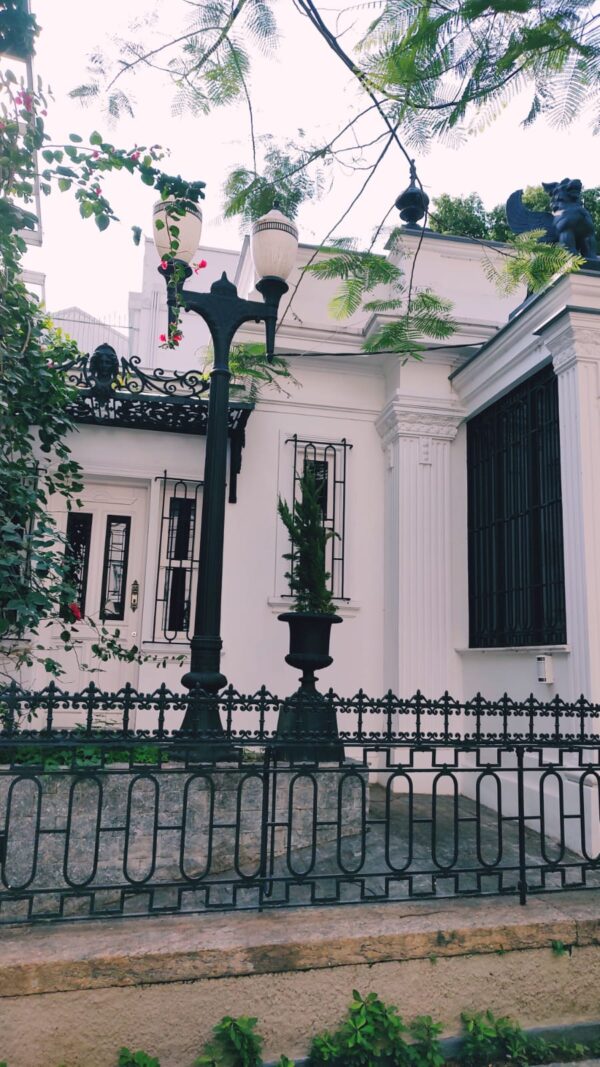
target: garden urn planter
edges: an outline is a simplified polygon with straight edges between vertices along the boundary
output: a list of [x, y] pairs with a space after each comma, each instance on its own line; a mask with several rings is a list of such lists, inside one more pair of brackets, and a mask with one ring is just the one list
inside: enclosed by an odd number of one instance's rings
[[330, 665], [334, 661], [329, 653], [331, 626], [343, 621], [339, 615], [302, 612], [287, 612], [278, 616], [279, 620], [289, 624], [290, 634], [289, 652], [285, 658], [289, 665], [303, 671], [298, 692], [283, 702], [280, 710], [276, 738], [287, 743], [279, 753], [292, 762], [344, 760], [344, 746], [339, 742], [335, 709], [330, 701], [317, 691], [315, 671]]

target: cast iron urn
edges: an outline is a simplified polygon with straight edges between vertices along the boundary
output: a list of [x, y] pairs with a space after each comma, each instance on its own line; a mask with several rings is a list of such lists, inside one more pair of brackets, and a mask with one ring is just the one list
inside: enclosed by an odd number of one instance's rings
[[290, 666], [303, 670], [298, 691], [283, 703], [280, 711], [277, 732], [277, 740], [289, 742], [280, 753], [291, 762], [339, 761], [344, 759], [344, 747], [338, 738], [335, 708], [330, 700], [317, 691], [315, 671], [330, 665], [334, 661], [329, 652], [331, 626], [343, 622], [339, 615], [307, 612], [287, 612], [278, 616], [279, 620], [288, 623], [290, 628], [290, 650], [285, 659]]

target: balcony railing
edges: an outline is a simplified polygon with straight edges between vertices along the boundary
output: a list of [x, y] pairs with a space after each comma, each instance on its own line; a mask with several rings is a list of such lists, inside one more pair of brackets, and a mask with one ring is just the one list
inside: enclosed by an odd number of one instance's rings
[[[277, 736], [278, 713], [286, 703], [263, 689], [249, 697], [229, 688], [216, 698], [203, 693], [172, 693], [164, 687], [145, 695], [127, 687], [113, 695], [92, 684], [80, 694], [66, 694], [53, 684], [41, 692], [27, 693], [13, 685], [0, 691], [0, 923], [134, 915], [375, 902], [477, 895], [512, 895], [524, 904], [530, 894], [600, 887], [600, 707], [584, 701], [470, 700], [382, 697], [303, 697], [306, 723], [316, 723], [324, 703], [335, 711], [345, 758], [327, 759], [322, 747], [332, 740], [313, 728], [300, 738]], [[217, 703], [228, 747], [208, 736], [178, 729], [189, 701]], [[321, 758], [310, 759], [312, 742]]]

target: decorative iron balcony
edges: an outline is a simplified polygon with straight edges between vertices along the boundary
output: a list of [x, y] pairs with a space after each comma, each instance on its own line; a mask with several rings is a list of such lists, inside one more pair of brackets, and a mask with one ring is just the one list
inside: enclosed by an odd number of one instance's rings
[[[91, 425], [113, 425], [123, 428], [205, 436], [207, 431], [209, 378], [199, 370], [167, 371], [162, 368], [143, 370], [140, 357], [119, 358], [111, 345], [104, 344], [97, 347], [92, 355], [81, 356], [60, 365], [68, 382], [77, 391], [69, 407], [69, 414], [77, 423]], [[229, 404], [230, 471], [229, 501], [236, 502], [237, 476], [241, 469], [242, 453], [245, 443], [245, 428], [254, 404], [246, 401], [236, 401]]]

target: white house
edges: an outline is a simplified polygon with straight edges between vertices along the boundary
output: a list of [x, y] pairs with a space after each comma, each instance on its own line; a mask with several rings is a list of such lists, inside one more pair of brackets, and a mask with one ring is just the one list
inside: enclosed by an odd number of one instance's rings
[[[278, 494], [290, 501], [306, 460], [317, 463], [326, 491], [325, 519], [339, 536], [330, 542], [333, 595], [344, 623], [332, 633], [333, 665], [321, 674], [321, 685], [349, 695], [355, 692], [440, 695], [446, 690], [462, 700], [481, 690], [485, 695], [600, 698], [600, 545], [595, 471], [600, 453], [600, 276], [589, 269], [561, 279], [534, 298], [500, 296], [481, 268], [489, 249], [465, 239], [426, 233], [418, 252], [415, 281], [452, 300], [458, 330], [446, 346], [432, 345], [422, 361], [403, 362], [393, 354], [364, 355], [361, 347], [383, 318], [362, 312], [339, 323], [327, 311], [337, 285], [305, 274], [288, 312], [283, 298], [276, 344], [298, 384], [262, 393], [254, 409], [232, 405], [230, 494], [226, 515], [223, 602], [223, 671], [239, 691], [251, 691], [263, 684], [281, 696], [296, 688], [296, 674], [284, 663], [288, 628], [276, 619], [289, 602], [282, 558], [288, 539], [276, 512]], [[122, 640], [157, 658], [138, 664], [109, 663], [100, 684], [113, 689], [128, 681], [145, 691], [162, 682], [179, 687], [193, 618], [205, 441], [201, 425], [175, 419], [165, 403], [154, 420], [122, 415], [82, 422], [70, 443], [87, 479], [82, 510], [61, 518], [79, 561], [80, 604], [85, 613], [121, 631]], [[184, 339], [177, 351], [161, 350], [159, 338], [167, 323], [166, 297], [154, 246], [146, 241], [142, 292], [130, 295], [132, 351], [146, 371], [186, 372], [203, 367], [208, 336], [202, 320], [190, 313], [183, 320]], [[203, 248], [208, 265], [188, 285], [206, 289], [225, 269], [243, 297], [251, 293], [255, 281], [247, 238], [240, 253]], [[90, 677], [72, 655], [65, 660], [64, 687], [80, 689]], [[300, 244], [297, 267], [289, 280], [291, 293], [315, 248]], [[82, 622], [79, 663], [87, 663], [92, 633]], [[236, 335], [239, 341], [263, 340], [263, 327], [250, 325]], [[421, 238], [406, 230], [402, 248], [413, 253]]]

